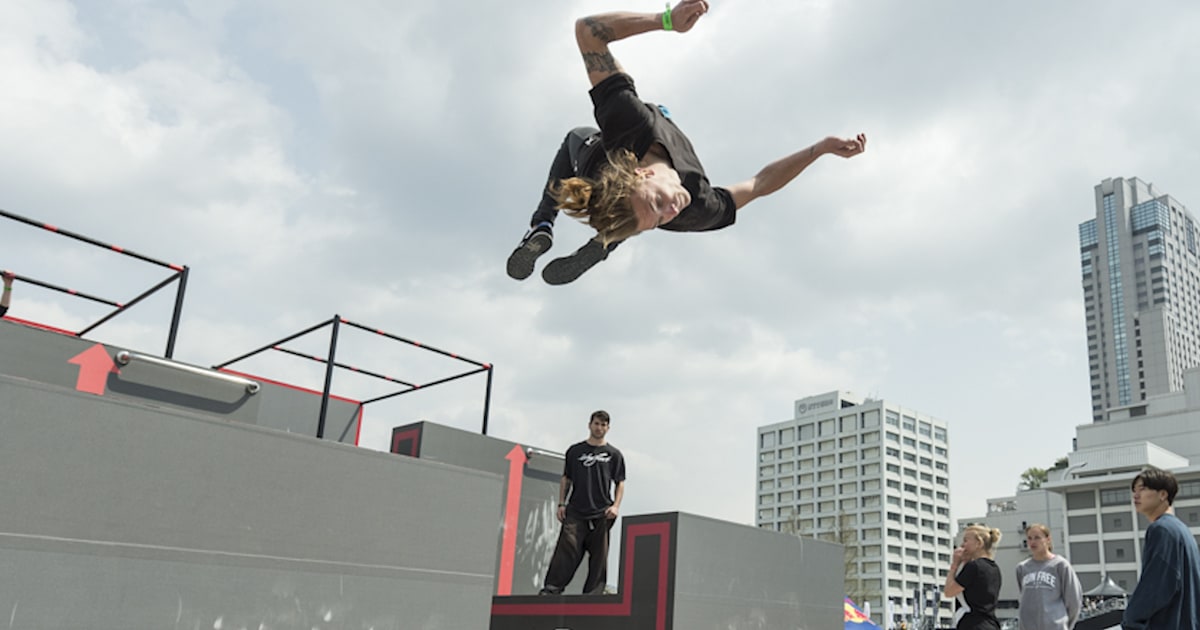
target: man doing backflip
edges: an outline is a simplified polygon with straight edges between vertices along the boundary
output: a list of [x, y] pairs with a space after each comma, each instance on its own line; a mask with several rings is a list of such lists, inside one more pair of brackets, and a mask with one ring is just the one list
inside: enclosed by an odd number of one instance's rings
[[541, 594], [560, 594], [572, 579], [582, 560], [585, 551], [588, 555], [588, 572], [583, 588], [585, 594], [602, 593], [606, 582], [609, 533], [618, 515], [624, 491], [625, 467], [621, 452], [605, 441], [611, 419], [606, 411], [600, 410], [592, 414], [589, 421], [589, 438], [571, 446], [567, 451], [560, 487], [557, 517], [562, 524]]
[[750, 179], [728, 187], [712, 187], [689, 139], [676, 126], [666, 108], [639, 100], [633, 81], [608, 50], [609, 43], [656, 29], [688, 33], [709, 7], [707, 0], [683, 0], [674, 8], [661, 13], [608, 13], [579, 19], [574, 28], [592, 88], [590, 92], [599, 129], [577, 128], [567, 134], [551, 166], [548, 181], [524, 238], [507, 260], [507, 274], [521, 281], [532, 274], [537, 259], [549, 250], [553, 242], [552, 227], [559, 208], [597, 230], [596, 236], [573, 254], [551, 261], [542, 272], [545, 281], [554, 285], [570, 283], [607, 256], [619, 243], [639, 233], [656, 228], [680, 232], [712, 231], [733, 225], [738, 210], [755, 199], [772, 193], [788, 184], [820, 156], [831, 153], [848, 159], [865, 151], [865, 134], [851, 138], [829, 137], [767, 165]]

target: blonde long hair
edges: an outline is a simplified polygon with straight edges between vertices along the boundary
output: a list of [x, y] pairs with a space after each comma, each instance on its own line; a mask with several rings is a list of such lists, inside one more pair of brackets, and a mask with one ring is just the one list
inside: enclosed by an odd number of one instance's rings
[[973, 524], [964, 529], [964, 536], [969, 534], [975, 536], [981, 543], [984, 554], [989, 558], [994, 558], [995, 545], [1000, 541], [1002, 535], [1000, 530], [979, 524]]
[[599, 173], [597, 179], [574, 177], [561, 180], [551, 187], [550, 192], [560, 209], [570, 216], [583, 222], [595, 229], [604, 245], [624, 240], [638, 233], [637, 218], [629, 198], [644, 178], [637, 173], [638, 161], [632, 152], [625, 149], [619, 149], [608, 154], [608, 163]]

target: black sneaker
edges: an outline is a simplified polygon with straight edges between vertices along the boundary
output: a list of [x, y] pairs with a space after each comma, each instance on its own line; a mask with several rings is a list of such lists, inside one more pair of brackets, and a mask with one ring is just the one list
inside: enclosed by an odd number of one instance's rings
[[541, 227], [529, 230], [520, 244], [510, 255], [507, 262], [507, 274], [517, 280], [524, 280], [532, 274], [537, 259], [551, 248], [553, 241], [552, 233], [548, 228]]
[[589, 241], [570, 256], [559, 258], [552, 261], [545, 267], [542, 273], [543, 278], [549, 285], [563, 285], [574, 281], [595, 265], [606, 258], [609, 250], [598, 241], [593, 239]]

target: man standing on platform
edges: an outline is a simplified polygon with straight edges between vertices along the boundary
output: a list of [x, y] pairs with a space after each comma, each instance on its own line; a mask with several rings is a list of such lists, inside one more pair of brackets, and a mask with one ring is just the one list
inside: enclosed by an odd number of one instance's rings
[[624, 491], [625, 467], [622, 452], [605, 441], [611, 420], [607, 412], [598, 410], [590, 416], [588, 439], [570, 447], [566, 453], [563, 475], [561, 479], [557, 517], [563, 525], [540, 594], [561, 594], [572, 579], [582, 560], [584, 552], [588, 553], [588, 573], [583, 588], [583, 594], [602, 594], [606, 582], [609, 533], [617, 518]]

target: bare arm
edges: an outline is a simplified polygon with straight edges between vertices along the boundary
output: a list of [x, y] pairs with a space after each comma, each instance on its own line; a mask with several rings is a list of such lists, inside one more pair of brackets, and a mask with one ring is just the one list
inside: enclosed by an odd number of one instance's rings
[[558, 506], [556, 512], [557, 517], [560, 522], [565, 521], [566, 507], [567, 502], [572, 483], [570, 479], [564, 474], [560, 480], [560, 489]]
[[865, 151], [866, 139], [865, 133], [851, 139], [828, 137], [807, 148], [779, 159], [765, 166], [754, 177], [727, 188], [732, 195], [736, 208], [741, 208], [755, 199], [774, 193], [788, 184], [822, 155], [833, 154], [846, 158], [852, 157]]
[[[609, 43], [654, 30], [663, 30], [663, 13], [647, 13], [615, 12], [580, 18], [575, 25], [576, 39], [592, 85], [594, 86], [613, 74], [622, 73], [623, 69], [608, 49]], [[683, 33], [691, 29], [699, 18], [708, 10], [707, 0], [684, 0], [671, 11], [672, 30]]]
[[0, 309], [7, 310], [10, 305], [12, 288], [13, 282], [15, 278], [15, 274], [5, 270], [2, 274], [3, 285], [2, 294], [0, 297]]
[[614, 494], [614, 503], [606, 509], [606, 517], [611, 519], [617, 517], [619, 513], [620, 505], [622, 501], [624, 492], [624, 481], [617, 482]]
[[963, 586], [957, 582], [956, 577], [962, 558], [963, 548], [956, 548], [953, 554], [952, 560], [944, 586], [943, 595], [946, 598], [954, 598], [965, 590]]

